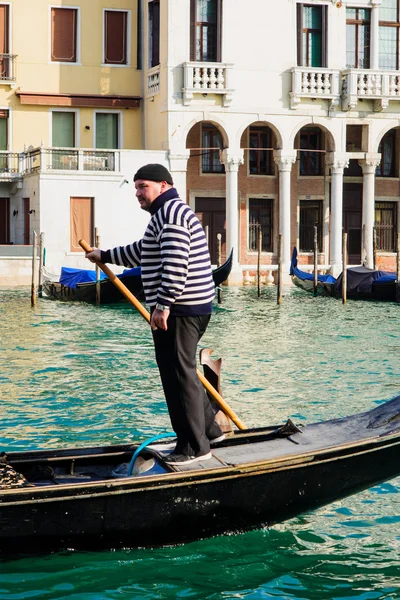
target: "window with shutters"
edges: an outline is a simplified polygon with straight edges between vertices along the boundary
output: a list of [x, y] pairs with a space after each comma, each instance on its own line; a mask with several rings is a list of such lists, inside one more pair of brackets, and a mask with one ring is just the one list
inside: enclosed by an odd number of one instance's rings
[[321, 6], [302, 4], [297, 5], [298, 66], [311, 67], [326, 67], [327, 43], [327, 6]]
[[82, 252], [82, 249], [79, 244], [79, 239], [85, 239], [92, 247], [94, 244], [94, 198], [88, 197], [70, 197], [70, 236], [71, 252]]
[[159, 0], [153, 0], [148, 4], [149, 16], [149, 69], [160, 64], [160, 5]]
[[273, 199], [257, 198], [249, 198], [249, 231], [248, 235], [249, 245], [249, 251], [257, 251], [258, 247], [259, 233], [261, 227], [261, 250], [265, 252], [272, 252], [273, 240]]
[[[53, 148], [76, 148], [75, 129], [75, 112], [71, 111], [52, 111], [52, 144]], [[75, 170], [78, 168], [77, 151], [59, 150], [52, 150], [51, 169]]]
[[117, 149], [120, 147], [119, 142], [119, 119], [120, 115], [117, 113], [96, 113], [96, 148], [113, 149]]
[[191, 0], [191, 21], [190, 25], [191, 33], [191, 60], [201, 62], [221, 62], [221, 34], [222, 12], [222, 0]]
[[273, 150], [271, 149], [273, 144], [272, 137], [273, 137], [272, 130], [268, 127], [250, 127], [249, 136], [249, 146], [251, 149], [249, 152], [249, 175], [273, 175], [274, 173]]
[[119, 65], [127, 65], [129, 61], [128, 58], [128, 18], [129, 14], [128, 11], [110, 10], [104, 10], [104, 64]]
[[10, 52], [9, 41], [9, 5], [5, 4], [0, 4], [0, 80], [4, 79], [8, 79], [10, 75], [10, 62], [11, 58], [7, 56]]
[[56, 62], [61, 62], [74, 63], [78, 62], [78, 42], [77, 38], [78, 32], [78, 9], [74, 8], [69, 8], [51, 7], [51, 61]]
[[4, 151], [8, 150], [8, 131], [9, 115], [9, 111], [4, 109], [0, 109], [0, 151]]
[[397, 202], [375, 202], [375, 220], [376, 242], [377, 250], [389, 252], [396, 252], [397, 228]]
[[322, 151], [323, 149], [322, 133], [319, 128], [303, 128], [300, 133], [300, 154], [299, 167], [301, 176], [319, 176], [324, 174], [324, 160], [325, 156]]
[[318, 252], [322, 251], [322, 200], [300, 200], [299, 236], [299, 251], [310, 252], [314, 250], [314, 228], [317, 227], [317, 236]]

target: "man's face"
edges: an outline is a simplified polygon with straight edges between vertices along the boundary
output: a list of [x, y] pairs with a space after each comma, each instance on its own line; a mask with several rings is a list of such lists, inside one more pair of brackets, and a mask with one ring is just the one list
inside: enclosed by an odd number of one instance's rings
[[150, 210], [150, 207], [153, 201], [168, 188], [167, 182], [157, 182], [145, 180], [137, 180], [135, 183], [136, 192], [136, 196], [139, 202], [141, 209], [148, 211]]

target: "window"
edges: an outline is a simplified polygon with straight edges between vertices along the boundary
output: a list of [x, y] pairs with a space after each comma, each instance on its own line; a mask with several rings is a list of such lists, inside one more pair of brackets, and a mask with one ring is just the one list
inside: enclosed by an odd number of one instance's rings
[[222, 136], [218, 129], [214, 125], [205, 123], [202, 127], [202, 173], [224, 173], [224, 166], [220, 160], [220, 151], [223, 147]]
[[128, 14], [126, 11], [108, 10], [104, 10], [104, 64], [126, 65], [128, 61], [127, 56], [128, 32], [127, 33], [128, 19]]
[[222, 0], [191, 0], [191, 60], [201, 62], [221, 62], [221, 24]]
[[384, 0], [379, 8], [379, 15], [380, 19], [379, 26], [379, 68], [387, 70], [399, 70], [399, 45], [400, 25], [399, 0]]
[[297, 4], [297, 11], [298, 51], [298, 66], [313, 67], [326, 67], [326, 34], [327, 28], [326, 24], [327, 6], [320, 6], [301, 4]]
[[0, 4], [0, 79], [7, 79], [10, 74], [10, 58], [4, 55], [8, 55], [10, 51], [9, 44], [9, 6], [4, 4]]
[[272, 252], [273, 228], [273, 199], [249, 198], [249, 251], [257, 251], [258, 247], [259, 231], [259, 227], [261, 227], [262, 247], [262, 251], [267, 252]]
[[75, 147], [75, 112], [59, 111], [52, 111], [52, 146], [55, 147], [71, 148]]
[[156, 66], [160, 64], [160, 5], [159, 0], [153, 0], [148, 4], [149, 14], [149, 68]]
[[302, 129], [300, 135], [300, 176], [316, 176], [323, 175], [323, 161], [324, 153], [320, 152], [322, 144], [322, 137], [320, 129], [314, 128]]
[[358, 8], [346, 8], [346, 67], [351, 68], [369, 69], [370, 65], [370, 10]]
[[397, 173], [396, 144], [396, 130], [391, 130], [385, 134], [380, 143], [378, 148], [378, 152], [381, 153], [381, 161], [376, 170], [376, 175], [382, 177], [396, 177]]
[[304, 200], [300, 200], [299, 236], [299, 247], [300, 251], [309, 252], [314, 250], [314, 227], [317, 226], [317, 235], [318, 251], [322, 253], [322, 201], [318, 200], [314, 201]]
[[82, 249], [79, 244], [79, 239], [85, 239], [92, 247], [94, 243], [94, 237], [93, 212], [94, 199], [85, 197], [70, 197], [70, 232], [71, 252], [82, 252]]
[[8, 125], [9, 111], [0, 109], [0, 151], [4, 151], [8, 150]]
[[252, 148], [249, 152], [249, 175], [274, 175], [273, 160], [273, 150], [266, 150], [272, 147], [272, 130], [268, 127], [250, 127], [249, 140], [249, 147]]
[[397, 227], [397, 203], [393, 202], [376, 202], [375, 207], [375, 225], [377, 250], [391, 252], [396, 252]]
[[119, 114], [115, 113], [96, 113], [96, 148], [116, 149], [119, 148]]
[[51, 7], [51, 61], [62, 62], [77, 62], [77, 27], [78, 9], [59, 8]]

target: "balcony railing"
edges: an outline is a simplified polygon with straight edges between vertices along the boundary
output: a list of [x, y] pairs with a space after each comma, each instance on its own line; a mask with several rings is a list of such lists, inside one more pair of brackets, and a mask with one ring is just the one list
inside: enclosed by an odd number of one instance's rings
[[12, 84], [16, 81], [15, 68], [16, 59], [16, 55], [0, 53], [0, 83], [8, 83]]
[[150, 97], [159, 94], [160, 88], [160, 67], [158, 64], [157, 66], [148, 71], [148, 75], [147, 96]]
[[17, 153], [5, 151], [0, 151], [0, 181], [12, 181], [16, 179], [20, 176], [21, 170], [21, 155]]
[[231, 86], [231, 77], [233, 68], [233, 64], [221, 63], [183, 62], [184, 76], [183, 99], [184, 105], [189, 105], [193, 99], [195, 95], [202, 95], [204, 96], [218, 94], [222, 94], [223, 106], [228, 106], [232, 100], [233, 90]]
[[396, 100], [400, 100], [400, 72], [377, 71], [353, 69], [342, 70], [342, 110], [350, 110], [356, 107], [359, 100], [374, 100], [374, 111], [380, 111], [387, 107], [390, 101]]
[[297, 67], [292, 69], [292, 90], [290, 94], [290, 104], [292, 109], [296, 109], [302, 98], [317, 99], [329, 99], [331, 108], [340, 103], [340, 71], [336, 70], [321, 68]]
[[22, 169], [22, 173], [32, 173], [40, 171], [84, 171], [119, 172], [120, 168], [120, 152], [117, 150], [102, 150], [59, 148], [47, 148], [42, 147], [33, 149], [21, 154]]

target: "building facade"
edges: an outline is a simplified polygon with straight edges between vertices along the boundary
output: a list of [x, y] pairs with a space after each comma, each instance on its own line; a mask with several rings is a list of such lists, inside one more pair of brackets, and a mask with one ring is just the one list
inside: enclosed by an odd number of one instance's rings
[[342, 268], [342, 233], [347, 233], [349, 263], [395, 270], [399, 225], [400, 171], [399, 133], [400, 85], [400, 0], [319, 0], [297, 1], [249, 0], [247, 11], [240, 0], [86, 0], [73, 3], [17, 0], [0, 4], [0, 30], [2, 25], [3, 74], [0, 87], [0, 142], [5, 162], [0, 203], [0, 244], [25, 244], [33, 227], [45, 233], [48, 252], [56, 263], [81, 264], [82, 255], [76, 245], [77, 235], [99, 228], [106, 245], [132, 240], [143, 229], [146, 215], [140, 215], [133, 201], [132, 172], [141, 164], [155, 160], [169, 166], [179, 191], [206, 226], [213, 263], [218, 259], [218, 234], [222, 236], [223, 254], [234, 248], [233, 282], [243, 282], [243, 273], [255, 270], [259, 239], [263, 267], [270, 277], [276, 268], [280, 234], [284, 272], [287, 277], [292, 247], [298, 247], [301, 263], [311, 263], [316, 225], [320, 266], [338, 274]]

